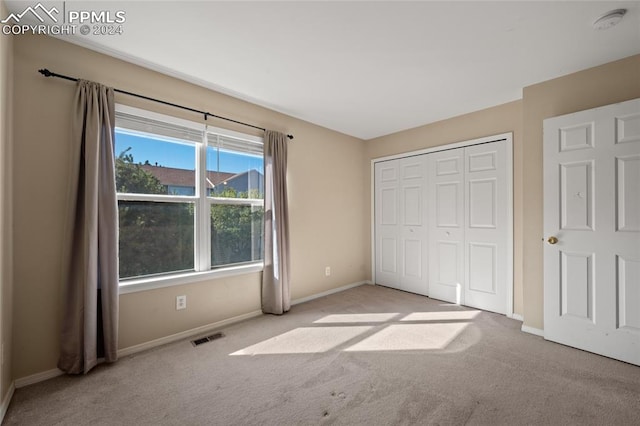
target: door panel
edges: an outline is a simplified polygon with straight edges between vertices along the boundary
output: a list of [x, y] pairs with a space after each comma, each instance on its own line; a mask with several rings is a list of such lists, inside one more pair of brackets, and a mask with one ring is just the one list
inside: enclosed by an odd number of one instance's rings
[[468, 286], [471, 291], [483, 292], [489, 294], [495, 295], [497, 292], [497, 245], [485, 243], [469, 243], [469, 254], [468, 265], [469, 273]]
[[386, 188], [381, 190], [381, 225], [389, 225], [393, 226], [397, 225], [397, 188]]
[[430, 297], [454, 303], [461, 303], [462, 291], [462, 287], [460, 281], [462, 267], [461, 262], [463, 258], [463, 250], [461, 242], [451, 241], [435, 241], [436, 250], [434, 254], [434, 267], [432, 275], [432, 280], [430, 283]]
[[403, 191], [402, 198], [404, 202], [403, 206], [403, 224], [406, 226], [422, 226], [423, 216], [422, 206], [423, 202], [422, 197], [422, 192], [423, 190], [420, 186], [414, 185], [412, 186], [406, 186], [401, 190]]
[[460, 262], [462, 251], [461, 243], [457, 242], [439, 241], [436, 243], [437, 249], [435, 255], [437, 262], [436, 264], [437, 268], [437, 280], [439, 284], [452, 287], [454, 292], [459, 282], [459, 275], [457, 271], [460, 269]]
[[640, 99], [548, 119], [544, 123], [544, 222], [545, 240], [552, 236], [558, 239], [544, 244], [544, 334], [547, 339], [632, 363], [640, 365], [640, 226]]
[[[460, 158], [459, 157], [459, 153], [453, 153], [450, 155], [441, 155], [440, 158], [434, 159], [430, 164], [429, 168], [433, 169], [435, 164], [435, 175], [438, 176], [455, 175], [459, 175], [462, 171]], [[451, 150], [446, 152], [452, 152]]]
[[560, 212], [561, 220], [560, 229], [565, 230], [593, 230], [593, 224], [592, 222], [594, 205], [593, 184], [593, 160], [565, 163], [560, 163], [560, 197], [561, 201], [560, 208]]
[[383, 273], [393, 274], [393, 275], [397, 274], [397, 238], [387, 238], [383, 237], [380, 239], [381, 249], [380, 248], [381, 256], [381, 267], [380, 272]]
[[627, 115], [621, 115], [616, 117], [616, 142], [617, 144], [621, 143], [636, 142], [640, 141], [640, 113], [635, 112]]
[[586, 123], [580, 123], [575, 125], [563, 127], [560, 131], [560, 152], [574, 151], [576, 150], [589, 149], [593, 148], [593, 136], [594, 122], [588, 122]]
[[617, 171], [616, 188], [617, 202], [616, 206], [617, 214], [617, 231], [640, 232], [640, 155], [631, 155], [633, 156], [617, 157]]
[[490, 152], [484, 152], [469, 154], [468, 155], [469, 172], [476, 172], [485, 171], [496, 170], [497, 166], [497, 154], [494, 150]]
[[469, 227], [474, 228], [487, 228], [496, 229], [496, 213], [498, 209], [497, 202], [496, 189], [497, 183], [496, 178], [490, 178], [488, 179], [469, 179]]
[[640, 262], [626, 259], [617, 255], [617, 288], [619, 296], [617, 310], [619, 314], [618, 322], [619, 328], [625, 328], [630, 332], [640, 333], [640, 309], [638, 309], [640, 298], [640, 287], [636, 284], [640, 282]]
[[436, 183], [435, 190], [436, 222], [436, 226], [440, 228], [451, 227], [460, 228], [461, 211], [459, 202], [462, 183], [458, 181], [449, 182]]
[[422, 278], [422, 263], [421, 261], [423, 253], [422, 246], [422, 241], [415, 239], [404, 239], [404, 251], [405, 255], [404, 266], [405, 276], [418, 279]]
[[593, 253], [573, 253], [560, 251], [561, 269], [560, 287], [561, 291], [561, 307], [560, 316], [569, 315], [581, 319], [592, 321], [593, 319]]

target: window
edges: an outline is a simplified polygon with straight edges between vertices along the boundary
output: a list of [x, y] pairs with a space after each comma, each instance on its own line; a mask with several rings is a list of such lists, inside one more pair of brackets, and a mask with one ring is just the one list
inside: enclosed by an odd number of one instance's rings
[[116, 163], [116, 183], [119, 214], [119, 264], [121, 281], [145, 279], [172, 274], [220, 270], [247, 265], [261, 265], [263, 254], [263, 205], [264, 191], [263, 146], [260, 138], [205, 126], [200, 124], [118, 105], [116, 115], [115, 159]]
[[[211, 203], [210, 210], [211, 266], [217, 268], [225, 265], [252, 262], [262, 259], [263, 245], [263, 202], [264, 194], [263, 149], [262, 144], [250, 144], [245, 141], [207, 132], [206, 191]], [[228, 172], [232, 170], [239, 172]]]

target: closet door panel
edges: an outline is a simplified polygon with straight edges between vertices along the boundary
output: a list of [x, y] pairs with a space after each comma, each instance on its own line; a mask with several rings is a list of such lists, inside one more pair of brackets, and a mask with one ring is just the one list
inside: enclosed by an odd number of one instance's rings
[[376, 277], [376, 284], [399, 288], [399, 259], [400, 255], [399, 236], [400, 211], [399, 206], [400, 199], [399, 186], [399, 160], [375, 163], [374, 175], [375, 183], [374, 198], [375, 208], [374, 212], [375, 222]]
[[465, 276], [466, 285], [464, 298], [466, 305], [500, 313], [506, 313], [507, 258], [507, 219], [508, 204], [506, 162], [506, 141], [499, 141], [465, 148]]
[[427, 201], [426, 192], [426, 159], [424, 155], [402, 158], [399, 165], [400, 175], [400, 211], [401, 215], [400, 228], [400, 288], [406, 291], [426, 295], [428, 294], [427, 275], [428, 266], [427, 261], [427, 230], [425, 206]]
[[464, 251], [464, 150], [461, 148], [433, 153], [427, 155], [429, 206], [428, 210], [429, 232], [429, 297], [454, 303], [463, 303]]

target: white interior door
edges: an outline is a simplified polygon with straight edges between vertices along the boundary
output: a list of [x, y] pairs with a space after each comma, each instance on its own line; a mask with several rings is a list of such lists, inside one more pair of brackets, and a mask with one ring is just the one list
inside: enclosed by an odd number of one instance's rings
[[381, 162], [375, 163], [374, 177], [375, 181], [375, 236], [376, 258], [376, 283], [382, 285], [400, 289], [399, 276], [399, 222], [400, 217], [399, 206], [399, 159]]
[[400, 254], [399, 261], [400, 283], [399, 287], [403, 290], [424, 295], [428, 295], [427, 274], [427, 235], [426, 214], [424, 207], [427, 201], [426, 192], [426, 157], [421, 155], [399, 159], [400, 183]]
[[635, 364], [640, 366], [640, 99], [544, 120], [544, 228], [545, 234], [544, 255], [544, 335], [547, 339]]
[[506, 158], [507, 152], [507, 142], [503, 140], [464, 148], [465, 171], [464, 175], [465, 187], [465, 227], [464, 231], [465, 249], [465, 278], [464, 305], [500, 313], [505, 315], [507, 306], [507, 284], [510, 280], [510, 258], [508, 254], [509, 228], [508, 206], [511, 202], [507, 175]]
[[433, 298], [454, 303], [464, 304], [464, 192], [464, 148], [460, 148], [428, 154], [429, 188], [429, 206], [428, 210], [429, 222], [429, 296]]

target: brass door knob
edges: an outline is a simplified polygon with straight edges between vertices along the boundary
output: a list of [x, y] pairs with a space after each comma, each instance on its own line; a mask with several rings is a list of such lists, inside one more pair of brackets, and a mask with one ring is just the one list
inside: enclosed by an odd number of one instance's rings
[[557, 243], [558, 241], [558, 239], [554, 236], [550, 236], [552, 237], [549, 237], [547, 241], [548, 241], [549, 244], [553, 244], [552, 245]]

